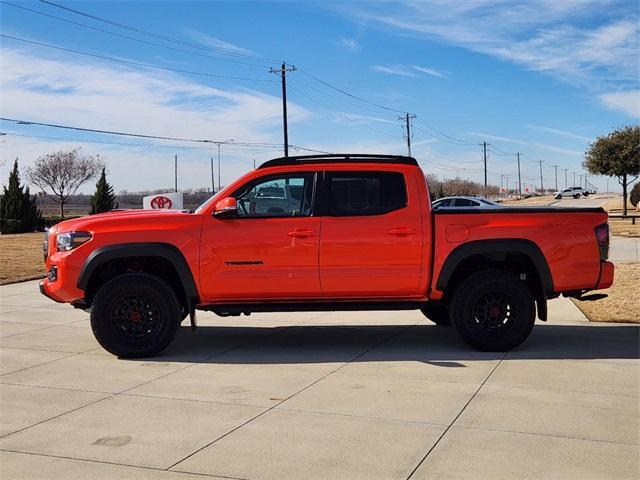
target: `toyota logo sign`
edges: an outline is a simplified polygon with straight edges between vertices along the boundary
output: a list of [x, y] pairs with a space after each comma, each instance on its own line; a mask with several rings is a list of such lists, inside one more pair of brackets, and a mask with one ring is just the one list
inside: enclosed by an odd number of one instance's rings
[[152, 199], [150, 204], [152, 209], [171, 209], [173, 204], [172, 200], [171, 199], [164, 196], [157, 196]]
[[180, 192], [160, 192], [155, 194], [146, 196], [143, 197], [143, 209], [154, 209], [158, 210], [160, 209], [165, 210], [169, 209], [176, 210], [183, 210], [183, 194]]

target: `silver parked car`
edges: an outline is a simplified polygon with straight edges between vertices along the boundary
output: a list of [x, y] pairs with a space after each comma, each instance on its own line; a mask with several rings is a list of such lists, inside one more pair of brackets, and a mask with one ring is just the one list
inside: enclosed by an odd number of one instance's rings
[[444, 197], [432, 202], [432, 209], [467, 208], [471, 207], [486, 208], [502, 208], [502, 205], [482, 197], [462, 196], [455, 196], [453, 197]]

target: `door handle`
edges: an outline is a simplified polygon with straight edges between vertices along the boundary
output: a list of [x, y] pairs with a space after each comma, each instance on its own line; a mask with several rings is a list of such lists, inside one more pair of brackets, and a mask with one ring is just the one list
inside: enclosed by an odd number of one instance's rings
[[399, 228], [395, 228], [388, 230], [388, 234], [398, 236], [407, 236], [412, 235], [416, 233], [415, 229], [406, 227], [397, 227]]
[[300, 229], [296, 229], [289, 232], [288, 231], [288, 236], [295, 238], [302, 238], [316, 236], [317, 232], [313, 230]]

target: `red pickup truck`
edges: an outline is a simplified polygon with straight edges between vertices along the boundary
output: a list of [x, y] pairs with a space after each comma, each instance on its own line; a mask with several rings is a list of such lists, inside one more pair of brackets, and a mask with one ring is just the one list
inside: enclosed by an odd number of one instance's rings
[[438, 325], [452, 324], [466, 342], [478, 349], [496, 351], [512, 349], [528, 338], [536, 317], [547, 320], [546, 300], [561, 295], [580, 296], [588, 291], [611, 286], [615, 267], [607, 261], [609, 242], [607, 215], [601, 208], [513, 208], [432, 210], [424, 174], [413, 157], [350, 154], [290, 157], [271, 160], [220, 191], [195, 211], [128, 210], [111, 212], [62, 222], [48, 231], [44, 245], [47, 276], [39, 285], [42, 293], [54, 300], [90, 310], [91, 326], [98, 342], [108, 351], [120, 357], [139, 357], [156, 355], [171, 342], [181, 322], [189, 316], [194, 329], [197, 308], [225, 316], [270, 311], [402, 310], [419, 309]]

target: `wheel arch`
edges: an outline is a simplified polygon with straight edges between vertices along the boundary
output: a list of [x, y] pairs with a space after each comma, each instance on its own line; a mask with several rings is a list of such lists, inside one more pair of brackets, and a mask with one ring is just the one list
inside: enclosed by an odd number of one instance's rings
[[147, 267], [138, 267], [142, 271], [147, 271], [148, 266], [152, 263], [154, 267], [167, 273], [167, 281], [186, 302], [186, 306], [190, 311], [199, 301], [199, 296], [196, 284], [188, 263], [181, 251], [175, 246], [171, 244], [158, 242], [140, 242], [109, 245], [96, 249], [88, 256], [83, 265], [77, 283], [77, 287], [85, 292], [85, 300], [90, 303], [96, 281], [104, 267], [118, 265], [120, 269], [125, 268], [123, 272], [130, 268], [131, 262], [136, 261]]
[[465, 243], [455, 248], [446, 259], [439, 273], [436, 283], [436, 288], [446, 293], [448, 288], [454, 287], [456, 277], [460, 275], [463, 270], [471, 265], [484, 264], [491, 267], [502, 266], [511, 271], [517, 272], [518, 268], [525, 268], [524, 273], [534, 273], [540, 288], [545, 297], [553, 295], [554, 289], [552, 276], [547, 262], [540, 248], [531, 240], [512, 238], [514, 239], [505, 239], [479, 240]]

